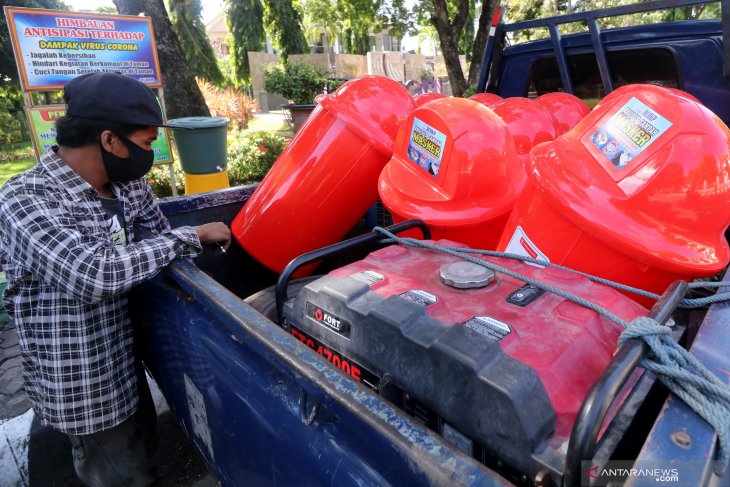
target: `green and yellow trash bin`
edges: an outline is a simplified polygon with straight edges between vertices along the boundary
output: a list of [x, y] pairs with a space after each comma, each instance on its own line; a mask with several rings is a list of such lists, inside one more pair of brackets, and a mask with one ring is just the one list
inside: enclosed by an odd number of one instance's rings
[[185, 175], [185, 190], [186, 194], [200, 193], [230, 187], [227, 169], [227, 127], [230, 120], [220, 117], [186, 117], [169, 120], [166, 124], [171, 130], [177, 150], [180, 163]]

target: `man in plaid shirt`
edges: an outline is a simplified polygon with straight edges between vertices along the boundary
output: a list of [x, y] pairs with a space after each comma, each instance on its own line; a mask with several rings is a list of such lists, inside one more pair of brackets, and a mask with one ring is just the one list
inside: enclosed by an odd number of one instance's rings
[[[35, 167], [9, 180], [0, 192], [0, 261], [9, 281], [2, 299], [19, 335], [26, 392], [40, 421], [69, 435], [73, 448], [74, 465], [81, 480], [92, 486], [144, 486], [155, 482], [155, 474], [148, 453], [154, 436], [144, 429], [141, 395], [149, 397], [149, 391], [133, 352], [132, 327], [128, 310], [128, 292], [137, 284], [154, 276], [174, 259], [195, 257], [203, 244], [230, 244], [230, 230], [221, 222], [171, 229], [143, 176], [151, 168], [153, 157], [151, 146], [163, 121], [160, 107], [153, 91], [140, 82], [117, 73], [94, 73], [75, 78], [63, 89], [68, 111], [56, 124], [58, 145], [42, 156]], [[152, 238], [138, 240], [140, 227], [152, 233]]]

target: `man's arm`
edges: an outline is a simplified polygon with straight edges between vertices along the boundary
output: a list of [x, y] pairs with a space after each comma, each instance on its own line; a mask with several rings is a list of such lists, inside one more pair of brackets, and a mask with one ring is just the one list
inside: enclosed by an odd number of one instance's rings
[[120, 246], [86, 235], [78, 228], [76, 219], [57, 203], [35, 195], [14, 195], [3, 202], [0, 208], [0, 237], [6, 251], [11, 258], [34, 273], [36, 278], [84, 302], [93, 303], [130, 290], [134, 286], [156, 274], [176, 257], [193, 258], [200, 250], [200, 240], [195, 229], [188, 227], [172, 230], [164, 230], [156, 237], [124, 246]]
[[[134, 188], [133, 191], [140, 191], [144, 194], [141, 199], [141, 208], [134, 223], [157, 235], [169, 230], [170, 226], [168, 220], [162, 213], [150, 186], [146, 182], [140, 181], [141, 187]], [[219, 243], [227, 249], [231, 241], [230, 229], [225, 224], [218, 222], [215, 222], [194, 227], [179, 227], [182, 228], [192, 228], [196, 233], [199, 239], [202, 244]]]

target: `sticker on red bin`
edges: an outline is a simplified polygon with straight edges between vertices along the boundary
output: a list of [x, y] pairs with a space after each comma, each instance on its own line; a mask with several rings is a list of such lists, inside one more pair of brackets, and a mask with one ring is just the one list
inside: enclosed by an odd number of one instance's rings
[[[548, 257], [542, 252], [538, 248], [529, 238], [522, 228], [521, 226], [517, 226], [515, 231], [510, 240], [504, 252], [523, 256], [549, 263], [550, 261]], [[538, 264], [532, 263], [527, 264], [537, 267], [545, 267]]]
[[407, 153], [407, 157], [425, 171], [437, 178], [440, 167], [447, 135], [439, 131], [417, 118], [414, 118]]
[[628, 163], [642, 152], [659, 137], [671, 127], [672, 123], [636, 98], [632, 98], [603, 125], [592, 133], [590, 140], [617, 169], [623, 169]]

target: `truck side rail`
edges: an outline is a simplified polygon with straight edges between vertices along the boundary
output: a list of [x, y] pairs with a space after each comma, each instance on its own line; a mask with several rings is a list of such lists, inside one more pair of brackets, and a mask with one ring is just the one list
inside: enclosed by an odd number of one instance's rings
[[[689, 406], [676, 396], [670, 393], [641, 450], [634, 463], [634, 469], [645, 469], [659, 467], [676, 467], [679, 479], [671, 479], [678, 485], [726, 485], [730, 474], [726, 469], [725, 476], [720, 479], [713, 474], [712, 463], [718, 442], [717, 435], [712, 427], [691, 410]], [[711, 371], [726, 382], [730, 382], [730, 360], [726, 351], [730, 348], [730, 302], [723, 302], [712, 305], [705, 315], [697, 335], [689, 349], [692, 354]], [[633, 487], [656, 485], [655, 481], [646, 477], [629, 477], [625, 485]], [[730, 291], [730, 288], [719, 288], [718, 293]], [[723, 280], [730, 280], [730, 272], [726, 272]]]
[[[384, 472], [376, 472], [387, 485], [460, 485], [503, 486], [508, 484], [503, 478], [443, 442], [436, 434], [409, 418], [404, 413], [369, 390], [334, 369], [314, 351], [294, 338], [190, 262], [177, 261], [155, 279], [144, 285], [142, 307], [147, 310], [155, 309], [164, 314], [165, 304], [178, 307], [184, 302], [192, 321], [188, 323], [174, 322], [174, 316], [162, 321], [158, 316], [149, 316], [145, 334], [148, 347], [160, 346], [160, 336], [181, 335], [185, 327], [205, 327], [205, 340], [216, 342], [216, 350], [226, 350], [226, 359], [232, 365], [227, 374], [241, 374], [257, 369], [252, 364], [265, 363], [267, 369], [274, 369], [280, 378], [272, 383], [269, 388], [290, 384], [295, 390], [287, 396], [298, 397], [299, 412], [290, 417], [280, 417], [276, 419], [290, 435], [288, 441], [293, 442], [316, 435], [329, 436], [320, 423], [326, 417], [335, 417], [343, 429], [356, 432], [367, 438], [367, 455], [371, 458], [357, 457], [346, 449], [320, 454], [323, 466], [333, 457], [346, 455], [357, 460], [366, 474], [375, 458], [389, 458], [388, 466], [381, 463]], [[214, 461], [204, 443], [194, 433], [197, 429], [191, 412], [179, 407], [175, 410], [222, 485], [237, 485], [225, 479], [226, 468], [216, 463], [224, 460], [218, 451]], [[148, 365], [166, 397], [178, 397], [170, 403], [179, 405], [180, 385], [166, 377], [174, 367], [168, 362], [160, 369], [157, 347], [147, 351]], [[195, 364], [210, 364], [220, 359], [219, 355], [207, 357], [205, 347], [190, 339], [183, 351], [188, 358], [196, 356]], [[241, 416], [235, 422], [244, 423], [258, 419]], [[242, 411], [225, 407], [227, 414], [240, 415]], [[329, 470], [334, 483], [337, 478], [337, 467]], [[256, 381], [265, 381], [265, 373], [254, 374]], [[293, 449], [312, 450], [312, 446], [304, 444]], [[209, 411], [208, 416], [224, 414], [223, 410]], [[194, 311], [191, 307], [204, 310], [206, 316]], [[320, 478], [322, 484], [330, 484], [330, 479]], [[214, 394], [223, 396], [227, 391], [219, 390]], [[241, 451], [241, 455], [252, 456], [251, 452]], [[241, 434], [226, 430], [225, 435]], [[216, 403], [206, 396], [205, 403]], [[181, 375], [181, 370], [174, 370], [174, 375]], [[262, 452], [268, 445], [259, 445]], [[303, 485], [312, 483], [303, 478]]]
[[[581, 469], [584, 462], [592, 460], [600, 430], [610, 406], [621, 389], [639, 364], [641, 359], [647, 353], [648, 345], [642, 339], [631, 339], [618, 349], [602, 375], [592, 388], [584, 401], [574, 424], [567, 453], [564, 477], [564, 486], [580, 484]], [[663, 325], [670, 319], [687, 293], [688, 287], [684, 281], [676, 281], [654, 305], [647, 315]]]
[[[587, 25], [605, 93], [613, 92], [613, 85], [605, 48], [598, 23], [598, 19], [709, 3], [715, 3], [715, 1], [701, 0], [659, 0], [653, 1], [603, 9], [518, 22], [510, 24], [499, 23], [487, 47], [481, 73], [477, 85], [477, 92], [495, 91], [498, 83], [497, 75], [505, 36], [509, 32], [542, 27], [548, 29], [555, 55], [564, 91], [573, 95], [573, 85], [558, 25], [583, 21]], [[722, 6], [724, 58], [725, 62], [724, 68], [725, 78], [730, 80], [730, 41], [730, 0], [719, 0]]]

